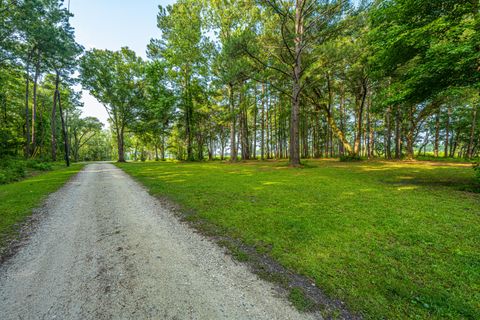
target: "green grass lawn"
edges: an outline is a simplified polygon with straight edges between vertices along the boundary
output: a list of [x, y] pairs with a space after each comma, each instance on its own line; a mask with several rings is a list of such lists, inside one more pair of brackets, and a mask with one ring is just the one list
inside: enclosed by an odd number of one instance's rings
[[428, 163], [375, 162], [343, 163], [332, 161], [308, 161], [306, 168], [289, 169], [284, 162], [254, 162], [234, 165], [225, 163], [130, 163], [118, 165], [147, 186], [152, 194], [166, 196], [182, 205], [185, 210], [195, 210], [197, 217], [215, 224], [220, 232], [239, 239], [246, 243], [268, 251], [273, 258], [298, 273], [311, 277], [330, 296], [342, 299], [352, 311], [363, 314], [367, 318], [457, 318], [480, 319], [480, 194], [465, 192], [474, 177], [470, 166]]
[[74, 164], [69, 168], [57, 166], [53, 166], [54, 170], [46, 172], [38, 172], [34, 175], [21, 181], [3, 185], [0, 185], [0, 248], [2, 248], [6, 239], [10, 238], [16, 234], [19, 224], [32, 214], [32, 209], [40, 205], [47, 195], [59, 189], [69, 178], [80, 170], [84, 166], [80, 164]]

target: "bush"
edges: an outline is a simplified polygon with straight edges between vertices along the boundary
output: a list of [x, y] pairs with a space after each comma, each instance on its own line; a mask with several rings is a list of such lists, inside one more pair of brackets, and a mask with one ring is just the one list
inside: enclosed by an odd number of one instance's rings
[[38, 160], [26, 160], [11, 158], [4, 158], [0, 160], [0, 184], [5, 184], [21, 180], [27, 175], [27, 171], [48, 171], [53, 169], [52, 164], [47, 162], [43, 162]]
[[360, 156], [358, 155], [351, 154], [341, 155], [340, 160], [342, 162], [347, 162], [360, 161], [362, 160]]
[[0, 169], [0, 185], [8, 183], [7, 182], [7, 177]]
[[20, 180], [20, 179], [25, 177], [26, 173], [25, 172], [25, 165], [24, 161], [18, 161], [11, 159], [2, 159], [0, 162], [0, 184], [4, 184]]
[[26, 162], [27, 169], [28, 168], [41, 171], [47, 171], [52, 170], [53, 167], [52, 167], [51, 163], [38, 161], [39, 160], [30, 160]]
[[476, 163], [474, 163], [473, 168], [475, 172], [476, 181], [480, 184], [480, 162]]

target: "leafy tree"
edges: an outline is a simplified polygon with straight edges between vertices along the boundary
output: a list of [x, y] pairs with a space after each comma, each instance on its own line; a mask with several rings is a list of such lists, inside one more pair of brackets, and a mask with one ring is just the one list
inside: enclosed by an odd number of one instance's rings
[[181, 0], [171, 6], [159, 7], [160, 11], [158, 15], [158, 26], [162, 34], [162, 39], [152, 39], [148, 48], [149, 56], [153, 59], [162, 61], [169, 69], [169, 76], [172, 85], [178, 93], [178, 106], [182, 113], [183, 121], [183, 133], [185, 140], [188, 160], [194, 160], [194, 138], [196, 134], [195, 121], [195, 105], [199, 103], [195, 99], [200, 96], [198, 90], [202, 90], [202, 83], [205, 79], [204, 77], [208, 69], [208, 50], [210, 45], [202, 33], [201, 4], [195, 1], [187, 0]]
[[107, 111], [116, 134], [119, 162], [125, 162], [125, 147], [124, 140], [125, 132], [129, 124], [134, 123], [143, 104], [144, 90], [144, 64], [141, 58], [137, 57], [134, 52], [125, 47], [118, 51], [114, 52], [107, 50], [102, 50], [94, 49], [86, 53], [81, 62], [81, 81], [83, 86], [90, 91], [90, 93], [102, 103]]
[[75, 161], [79, 161], [80, 152], [81, 148], [85, 146], [88, 142], [98, 134], [100, 134], [102, 129], [103, 125], [97, 118], [93, 117], [80, 118], [78, 111], [70, 117], [69, 122], [70, 133], [72, 141], [71, 143], [73, 156]]

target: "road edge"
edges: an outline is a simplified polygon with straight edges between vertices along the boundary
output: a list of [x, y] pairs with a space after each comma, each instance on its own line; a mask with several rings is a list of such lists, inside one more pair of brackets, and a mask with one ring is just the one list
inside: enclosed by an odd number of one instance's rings
[[15, 226], [11, 236], [9, 235], [2, 239], [3, 244], [0, 243], [0, 269], [24, 247], [35, 233], [40, 225], [48, 215], [46, 208], [48, 201], [58, 193], [68, 186], [72, 181], [76, 179], [81, 172], [85, 169], [85, 165], [82, 165], [77, 172], [73, 174], [61, 185], [54, 191], [47, 194], [40, 200], [38, 204], [30, 209], [31, 213], [22, 221]]

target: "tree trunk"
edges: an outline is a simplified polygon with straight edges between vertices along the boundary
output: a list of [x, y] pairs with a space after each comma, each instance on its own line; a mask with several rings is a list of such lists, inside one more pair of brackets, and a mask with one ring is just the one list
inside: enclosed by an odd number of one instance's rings
[[233, 86], [231, 83], [229, 86], [229, 92], [230, 114], [231, 119], [230, 124], [230, 136], [231, 148], [230, 153], [231, 157], [230, 161], [235, 162], [237, 161], [237, 155], [236, 134], [235, 130], [236, 124], [236, 118], [234, 104], [234, 99]]
[[265, 160], [265, 97], [265, 86], [266, 85], [262, 84], [262, 111], [261, 130], [261, 160]]
[[451, 145], [450, 149], [451, 148], [449, 156], [451, 157], [455, 157], [455, 153], [458, 146], [459, 134], [459, 133], [454, 131], [452, 132]]
[[266, 142], [265, 140], [266, 146], [266, 158], [269, 159], [270, 159], [270, 150], [271, 144], [270, 146], [271, 138], [271, 122], [270, 99], [269, 95], [266, 102]]
[[166, 136], [162, 135], [161, 140], [161, 145], [160, 149], [161, 155], [161, 161], [165, 161], [165, 137]]
[[445, 145], [444, 152], [444, 156], [446, 159], [449, 155], [448, 150], [449, 152], [449, 147], [450, 123], [451, 108], [449, 107], [448, 106], [447, 114], [446, 127], [445, 125], [446, 130]]
[[25, 151], [25, 158], [31, 157], [30, 156], [30, 146], [31, 142], [30, 131], [29, 110], [29, 90], [30, 78], [29, 79], [30, 74], [29, 69], [30, 57], [27, 62], [26, 69], [26, 81], [25, 102], [25, 136], [26, 140]]
[[[339, 139], [343, 146], [344, 151], [351, 155], [353, 150], [351, 146], [345, 136], [343, 132], [337, 127], [332, 114], [329, 109], [325, 106], [324, 105], [324, 110], [326, 114], [327, 122], [330, 127], [332, 131], [337, 137]], [[318, 109], [321, 106], [317, 106]], [[321, 157], [321, 153], [320, 151], [320, 155]]]
[[434, 150], [434, 157], [437, 158], [439, 153], [439, 141], [440, 123], [440, 108], [439, 110], [435, 116], [435, 131]]
[[470, 133], [470, 137], [468, 146], [467, 151], [467, 156], [470, 160], [471, 159], [473, 158], [474, 142], [476, 126], [478, 109], [475, 105], [472, 114], [472, 121]]
[[401, 114], [400, 107], [396, 105], [395, 125], [395, 157], [397, 160], [401, 159], [402, 155], [402, 133]]
[[243, 84], [242, 84], [239, 95], [240, 113], [240, 132], [241, 152], [241, 156], [242, 160], [249, 160], [250, 156], [250, 152], [249, 148], [250, 146], [249, 142], [248, 123], [248, 117], [247, 106], [244, 100]]
[[391, 146], [392, 131], [391, 118], [391, 107], [388, 107], [386, 111], [385, 117], [386, 127], [386, 135], [384, 145], [385, 143], [385, 155], [388, 160], [392, 159]]
[[70, 153], [68, 139], [67, 131], [63, 114], [60, 92], [58, 90], [57, 93], [57, 97], [60, 115], [61, 116], [62, 130], [64, 142], [64, 145], [65, 159], [67, 167], [71, 166], [70, 165], [70, 160], [69, 156]]
[[355, 155], [359, 155], [361, 148], [361, 139], [363, 131], [363, 126], [362, 128], [363, 120], [363, 114], [365, 103], [367, 92], [367, 88], [366, 79], [362, 80], [360, 97], [356, 99], [357, 103], [356, 132], [355, 134], [354, 149], [353, 151]]
[[125, 159], [124, 148], [124, 144], [123, 129], [117, 129], [117, 137], [118, 155], [118, 162], [126, 162]]
[[369, 100], [366, 109], [366, 126], [365, 130], [366, 146], [366, 153], [367, 159], [371, 159], [371, 142], [373, 134], [373, 132], [371, 127], [371, 123], [370, 104], [370, 98]]
[[409, 128], [406, 137], [407, 144], [406, 148], [407, 150], [407, 154], [406, 156], [408, 160], [410, 160], [414, 158], [414, 148], [415, 132], [416, 126], [414, 118], [414, 112], [413, 108], [415, 107], [410, 107], [409, 114], [408, 112], [409, 124]]
[[36, 136], [35, 127], [36, 123], [37, 105], [37, 94], [38, 80], [40, 73], [40, 64], [39, 57], [37, 57], [37, 61], [35, 67], [34, 83], [33, 90], [33, 104], [32, 111], [31, 132], [31, 136], [32, 152], [34, 152], [36, 147]]
[[57, 92], [59, 92], [59, 74], [57, 70], [56, 75], [55, 86], [55, 90], [53, 100], [52, 112], [51, 117], [51, 151], [52, 161], [56, 161], [57, 157], [57, 152], [56, 131], [56, 114], [57, 96]]
[[193, 112], [192, 107], [188, 101], [186, 108], [186, 126], [185, 131], [186, 129], [187, 147], [187, 159], [188, 161], [192, 161], [194, 160], [193, 149], [193, 145], [192, 143], [193, 139], [192, 124], [192, 120]]
[[[340, 103], [339, 107], [340, 119], [340, 126], [339, 130], [343, 132], [344, 132], [345, 128], [345, 118], [344, 120], [345, 114], [345, 109], [344, 111], [345, 103], [345, 95], [343, 86], [342, 84], [340, 91]], [[343, 156], [345, 152], [344, 147], [344, 145], [340, 139], [339, 140], [339, 152], [340, 156]]]
[[303, 12], [305, 0], [296, 0], [295, 13], [295, 37], [294, 41], [295, 45], [295, 56], [292, 81], [293, 79], [292, 102], [291, 116], [290, 133], [290, 144], [289, 148], [290, 166], [300, 166], [299, 133], [299, 115], [300, 105], [301, 83], [301, 62], [304, 40], [303, 38], [304, 28]]

